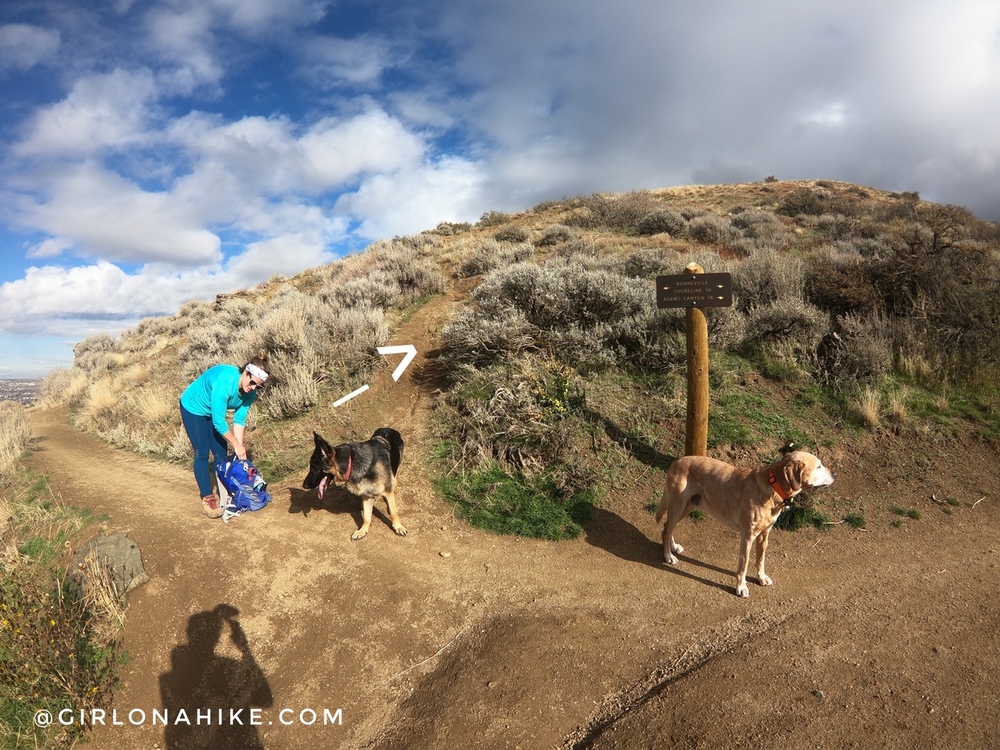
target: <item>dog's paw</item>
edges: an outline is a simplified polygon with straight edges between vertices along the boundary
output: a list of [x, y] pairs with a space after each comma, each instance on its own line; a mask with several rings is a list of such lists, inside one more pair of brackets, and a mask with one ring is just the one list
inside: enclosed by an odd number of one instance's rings
[[351, 536], [352, 541], [359, 541], [363, 539], [367, 536], [367, 530], [362, 530], [358, 529], [360, 530], [355, 531]]
[[749, 589], [746, 583], [742, 583], [737, 586], [736, 591], [737, 596], [744, 598], [748, 598], [750, 594]]
[[684, 552], [684, 548], [680, 545], [675, 542], [672, 545], [672, 553], [679, 555]]
[[408, 530], [403, 526], [401, 524], [393, 525], [393, 529], [396, 534], [400, 536], [404, 536], [404, 537], [408, 534]]
[[769, 586], [773, 585], [773, 581], [770, 577], [763, 573], [759, 573], [758, 578], [760, 585], [765, 586]]
[[674, 554], [664, 555], [665, 562], [670, 565], [678, 565], [678, 559]]

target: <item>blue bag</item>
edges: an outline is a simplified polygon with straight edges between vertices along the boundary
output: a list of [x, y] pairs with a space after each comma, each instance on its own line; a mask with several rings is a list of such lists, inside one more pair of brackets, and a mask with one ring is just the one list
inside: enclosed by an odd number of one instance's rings
[[228, 501], [224, 508], [223, 520], [227, 521], [232, 517], [248, 510], [255, 511], [265, 507], [271, 499], [267, 489], [267, 485], [263, 478], [251, 462], [231, 456], [215, 465], [215, 470], [220, 485], [228, 494]]

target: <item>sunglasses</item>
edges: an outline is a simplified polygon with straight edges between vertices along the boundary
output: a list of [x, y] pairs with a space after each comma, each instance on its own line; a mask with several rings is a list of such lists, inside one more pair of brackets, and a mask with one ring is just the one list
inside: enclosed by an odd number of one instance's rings
[[265, 383], [255, 380], [252, 376], [248, 376], [248, 388], [252, 389], [263, 388]]

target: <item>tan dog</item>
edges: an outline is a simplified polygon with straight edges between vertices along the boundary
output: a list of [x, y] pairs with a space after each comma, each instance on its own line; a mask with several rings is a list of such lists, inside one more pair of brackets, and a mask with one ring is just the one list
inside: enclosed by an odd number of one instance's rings
[[673, 540], [673, 532], [678, 523], [693, 509], [700, 509], [742, 534], [735, 593], [742, 598], [750, 596], [746, 580], [751, 545], [756, 541], [757, 577], [760, 584], [766, 586], [773, 583], [764, 570], [765, 556], [770, 530], [787, 503], [806, 486], [818, 487], [832, 484], [835, 478], [816, 456], [806, 452], [796, 451], [787, 454], [775, 464], [756, 470], [740, 469], [722, 461], [700, 456], [685, 456], [674, 461], [667, 473], [666, 484], [656, 516], [657, 523], [665, 519], [662, 535], [664, 560], [674, 566], [684, 549]]

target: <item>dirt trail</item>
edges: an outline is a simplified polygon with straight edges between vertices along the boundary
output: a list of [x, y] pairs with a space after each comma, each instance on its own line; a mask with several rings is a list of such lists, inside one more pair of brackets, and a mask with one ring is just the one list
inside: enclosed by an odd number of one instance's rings
[[[714, 522], [684, 522], [677, 534], [687, 550], [676, 570], [660, 562], [655, 521], [642, 505], [661, 478], [606, 500], [579, 541], [553, 543], [494, 536], [467, 528], [433, 494], [422, 460], [430, 446], [423, 422], [433, 395], [426, 384], [431, 334], [449, 312], [444, 299], [426, 307], [398, 331], [392, 343], [415, 343], [421, 355], [397, 385], [382, 371], [367, 394], [350, 403], [355, 423], [396, 425], [407, 441], [399, 495], [408, 537], [395, 537], [382, 516], [362, 543], [350, 542], [361, 509], [342, 495], [321, 506], [292, 479], [273, 487], [270, 507], [224, 524], [201, 517], [190, 470], [125, 454], [67, 426], [65, 411], [30, 411], [37, 442], [33, 460], [65, 501], [106, 514], [112, 530], [125, 530], [140, 546], [151, 581], [131, 595], [124, 638], [130, 658], [115, 705], [121, 725], [95, 728], [90, 746], [109, 750], [149, 748], [508, 748], [813, 747], [974, 748], [1000, 745], [995, 715], [1000, 678], [995, 593], [1000, 547], [996, 498], [893, 528], [883, 519], [862, 532], [840, 525], [828, 531], [774, 532], [769, 560], [775, 587], [752, 586], [749, 601], [732, 594], [737, 538]], [[873, 445], [871, 454], [835, 464], [840, 495], [886, 488], [904, 472]], [[997, 458], [986, 445], [935, 446], [932, 450], [964, 503], [962, 473], [974, 471], [978, 485], [995, 485]], [[167, 710], [172, 724], [180, 707], [189, 708], [192, 726], [154, 724], [153, 712]], [[902, 491], [915, 502], [937, 486], [911, 481]], [[229, 726], [229, 710], [241, 708], [244, 725]], [[261, 707], [257, 726], [249, 726], [251, 705]], [[210, 722], [195, 716], [198, 708], [212, 707]], [[341, 709], [341, 724], [324, 721]]]

